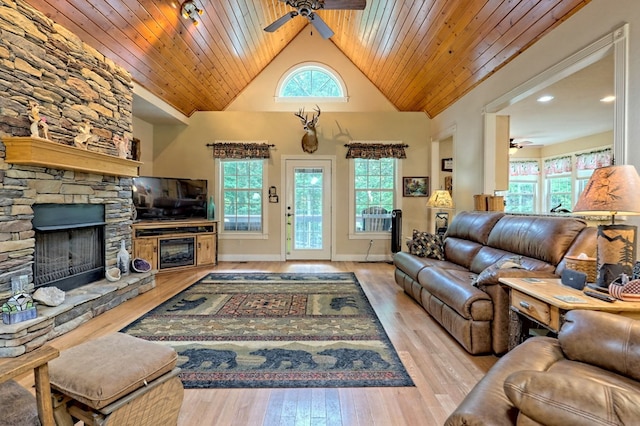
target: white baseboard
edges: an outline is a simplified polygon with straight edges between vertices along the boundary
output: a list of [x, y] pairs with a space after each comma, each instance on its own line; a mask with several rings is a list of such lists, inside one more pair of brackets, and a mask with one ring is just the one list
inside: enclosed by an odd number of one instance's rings
[[[222, 262], [254, 262], [258, 261], [267, 262], [285, 261], [278, 255], [263, 255], [241, 254], [237, 254], [227, 255], [219, 254], [218, 260]], [[390, 262], [394, 259], [391, 254], [381, 254], [365, 256], [361, 254], [343, 254], [341, 255], [337, 255], [331, 260], [336, 261], [367, 262]]]

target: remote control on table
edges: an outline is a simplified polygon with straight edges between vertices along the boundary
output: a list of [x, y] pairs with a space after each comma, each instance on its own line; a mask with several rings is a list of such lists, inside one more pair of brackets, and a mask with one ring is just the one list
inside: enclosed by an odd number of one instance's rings
[[598, 299], [607, 302], [611, 303], [615, 301], [616, 299], [612, 297], [602, 293], [594, 291], [584, 291], [584, 294]]
[[593, 283], [588, 283], [586, 286], [590, 289], [595, 290], [602, 293], [609, 294], [609, 291], [607, 287], [598, 286], [597, 284]]

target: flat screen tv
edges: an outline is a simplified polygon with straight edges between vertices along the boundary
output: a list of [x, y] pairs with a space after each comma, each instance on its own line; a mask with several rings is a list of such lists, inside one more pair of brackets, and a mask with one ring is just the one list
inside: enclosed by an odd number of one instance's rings
[[173, 220], [196, 219], [207, 219], [207, 180], [173, 178], [157, 177], [133, 177], [132, 195], [133, 203], [136, 210], [136, 220]]

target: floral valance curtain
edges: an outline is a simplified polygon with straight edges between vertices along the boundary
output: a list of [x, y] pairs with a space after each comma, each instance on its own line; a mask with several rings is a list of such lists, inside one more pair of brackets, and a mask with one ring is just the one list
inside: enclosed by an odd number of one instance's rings
[[353, 142], [345, 145], [348, 149], [346, 156], [346, 158], [378, 159], [385, 158], [392, 158], [405, 159], [406, 157], [405, 149], [408, 145], [400, 143], [391, 143]]
[[580, 154], [576, 154], [576, 170], [592, 170], [597, 168], [604, 167], [612, 165], [612, 151], [611, 147], [606, 149], [603, 149]]
[[548, 159], [544, 161], [544, 171], [545, 175], [551, 175], [565, 173], [572, 171], [572, 165], [571, 156], [562, 156], [564, 157], [559, 157]]
[[261, 142], [234, 142], [216, 141], [215, 143], [206, 145], [213, 148], [213, 157], [216, 158], [238, 159], [255, 158], [262, 158], [266, 159], [270, 158], [270, 148], [274, 146], [274, 145]]
[[538, 161], [511, 161], [510, 164], [510, 176], [514, 177], [531, 176], [536, 176], [540, 174], [540, 169]]

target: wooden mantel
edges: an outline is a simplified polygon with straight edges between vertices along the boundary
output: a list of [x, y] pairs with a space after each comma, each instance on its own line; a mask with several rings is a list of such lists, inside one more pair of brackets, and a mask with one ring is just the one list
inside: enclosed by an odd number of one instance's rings
[[5, 162], [13, 164], [47, 167], [64, 170], [71, 170], [103, 175], [122, 176], [128, 176], [133, 177], [138, 176], [138, 167], [143, 163], [135, 161], [101, 153], [90, 151], [40, 138], [26, 137], [3, 137], [2, 141], [6, 148]]

